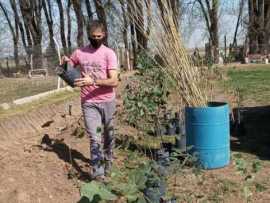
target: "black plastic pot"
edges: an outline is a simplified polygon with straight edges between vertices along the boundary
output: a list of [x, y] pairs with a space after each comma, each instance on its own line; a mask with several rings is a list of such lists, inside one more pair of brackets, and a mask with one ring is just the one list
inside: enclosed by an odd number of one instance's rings
[[157, 163], [162, 166], [166, 167], [170, 165], [170, 161], [169, 156], [170, 156], [169, 152], [167, 152], [163, 149], [161, 149], [157, 151]]
[[77, 79], [81, 77], [81, 74], [79, 69], [77, 68], [72, 67], [66, 64], [67, 65], [62, 66], [58, 66], [56, 69], [56, 72], [58, 76], [66, 82], [69, 86], [74, 87], [75, 87], [74, 84], [75, 79]]
[[175, 122], [176, 121], [172, 120], [170, 121], [169, 122], [167, 127], [167, 131], [166, 134], [169, 135], [175, 135], [176, 133], [176, 129]]
[[162, 181], [160, 182], [158, 187], [149, 187], [144, 190], [144, 194], [146, 198], [149, 203], [160, 203], [160, 202], [162, 198], [165, 194], [166, 190], [166, 187], [165, 182]]
[[186, 151], [186, 135], [178, 135], [176, 138], [175, 148], [176, 148], [182, 151]]

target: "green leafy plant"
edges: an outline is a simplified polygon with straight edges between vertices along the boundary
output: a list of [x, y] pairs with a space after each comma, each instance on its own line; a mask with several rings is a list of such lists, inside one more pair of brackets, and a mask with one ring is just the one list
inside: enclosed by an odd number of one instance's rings
[[145, 129], [151, 129], [154, 123], [153, 115], [157, 115], [158, 109], [162, 106], [166, 104], [167, 98], [169, 94], [169, 89], [173, 85], [171, 81], [167, 79], [164, 73], [153, 61], [153, 60], [145, 55], [143, 55], [138, 59], [140, 66], [138, 73], [131, 77], [129, 83], [126, 87], [126, 90], [124, 96], [124, 115], [126, 115], [125, 120], [128, 124], [134, 126], [140, 130]]
[[268, 190], [266, 189], [268, 188], [263, 185], [259, 183], [255, 183], [255, 186], [256, 192], [262, 192], [266, 190]]
[[[118, 170], [114, 170], [112, 174], [112, 180], [109, 186], [114, 193], [124, 197], [126, 198], [128, 202], [133, 203], [139, 203], [147, 202], [147, 197], [145, 197], [144, 192], [145, 189], [151, 187], [158, 187], [161, 182], [162, 180], [163, 182], [163, 177], [159, 174], [157, 166], [155, 162], [153, 161], [146, 161], [136, 166], [137, 167], [127, 172], [120, 171]], [[128, 177], [128, 179], [124, 178]], [[157, 193], [159, 192], [158, 190]]]
[[81, 195], [82, 197], [86, 197], [89, 201], [90, 202], [97, 202], [103, 200], [116, 200], [117, 198], [117, 196], [115, 195], [107, 189], [105, 185], [101, 183], [95, 181], [91, 181], [93, 182], [83, 184], [81, 188]]
[[243, 174], [247, 174], [248, 170], [247, 162], [243, 159], [241, 158], [239, 158], [235, 160], [235, 163], [237, 171], [238, 171]]
[[254, 161], [252, 164], [252, 172], [255, 173], [256, 173], [260, 171], [262, 167], [261, 162], [257, 161]]
[[[120, 168], [113, 167], [111, 175], [111, 179], [109, 183], [105, 185], [101, 183], [93, 181], [89, 183], [86, 183], [81, 186], [81, 199], [80, 203], [89, 203], [100, 202], [104, 201], [115, 200], [119, 197], [123, 198], [129, 203], [145, 203], [149, 202], [147, 198], [144, 193], [146, 188], [158, 188], [158, 187], [164, 179], [159, 172], [157, 164], [153, 161], [143, 161], [138, 163], [138, 159], [136, 166], [129, 163], [135, 161], [131, 159], [131, 160], [126, 163], [124, 168], [118, 169]], [[161, 191], [156, 190], [157, 194]]]

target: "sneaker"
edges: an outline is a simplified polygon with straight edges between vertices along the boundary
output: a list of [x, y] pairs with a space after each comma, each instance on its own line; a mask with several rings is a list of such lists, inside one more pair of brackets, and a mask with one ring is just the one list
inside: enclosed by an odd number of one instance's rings
[[96, 177], [100, 176], [104, 176], [104, 167], [102, 166], [90, 166], [90, 176], [92, 180], [96, 179]]
[[106, 184], [109, 183], [109, 180], [106, 176], [102, 175], [101, 176], [97, 176], [93, 179], [92, 180]]

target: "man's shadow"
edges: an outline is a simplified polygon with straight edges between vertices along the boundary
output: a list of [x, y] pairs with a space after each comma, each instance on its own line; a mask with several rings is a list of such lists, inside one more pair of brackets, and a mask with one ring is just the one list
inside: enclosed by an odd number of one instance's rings
[[270, 152], [269, 148], [270, 144], [270, 106], [259, 106], [257, 107], [245, 107], [237, 108], [233, 109], [233, 113], [234, 121], [231, 126], [231, 132], [232, 136], [231, 147], [233, 151], [245, 152], [257, 155], [259, 159], [266, 160], [270, 160]]
[[[83, 181], [89, 181], [90, 177], [89, 172], [87, 172], [83, 171], [76, 161], [77, 160], [79, 160], [86, 164], [89, 164], [90, 160], [87, 158], [81, 153], [76, 150], [71, 148], [61, 140], [57, 139], [54, 139], [50, 138], [48, 134], [45, 134], [42, 139], [41, 141], [41, 145], [40, 145], [43, 150], [56, 153], [59, 158], [67, 163], [71, 164], [73, 168], [75, 171], [77, 178]], [[69, 178], [73, 178], [74, 175], [72, 171], [68, 171], [68, 174]]]

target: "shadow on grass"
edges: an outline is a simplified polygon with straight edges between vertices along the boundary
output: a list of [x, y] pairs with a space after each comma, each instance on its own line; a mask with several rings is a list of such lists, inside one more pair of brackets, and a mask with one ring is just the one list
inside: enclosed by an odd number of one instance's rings
[[270, 160], [270, 148], [269, 150], [270, 144], [270, 106], [263, 106], [259, 107], [245, 107], [237, 108], [233, 109], [234, 121], [231, 127], [232, 133], [231, 149], [234, 151], [245, 152], [257, 155], [260, 159], [265, 160]]
[[[82, 170], [81, 165], [80, 167], [76, 161], [77, 160], [79, 160], [87, 164], [91, 161], [87, 158], [81, 153], [76, 150], [72, 149], [66, 144], [61, 140], [55, 139], [50, 138], [48, 134], [45, 134], [42, 139], [41, 143], [42, 149], [49, 152], [53, 152], [57, 154], [58, 158], [68, 163], [72, 164], [73, 169], [77, 170], [75, 172], [79, 179], [83, 181], [89, 181], [90, 179], [89, 173]], [[74, 174], [70, 171], [69, 172], [69, 178], [72, 178]]]

